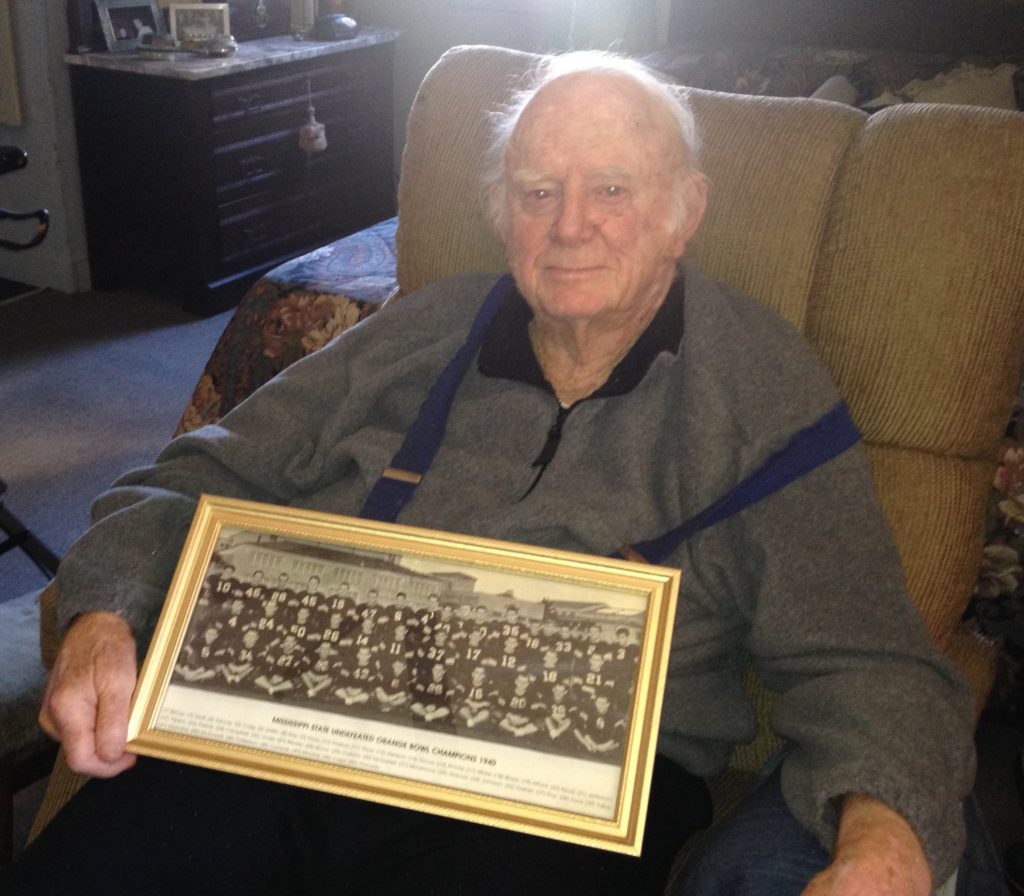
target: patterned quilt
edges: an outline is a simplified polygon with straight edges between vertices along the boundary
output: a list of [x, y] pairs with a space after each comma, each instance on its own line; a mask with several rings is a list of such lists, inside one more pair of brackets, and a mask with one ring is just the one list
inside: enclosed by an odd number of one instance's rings
[[177, 433], [187, 432], [216, 421], [258, 387], [298, 359], [322, 347], [341, 332], [375, 311], [396, 288], [395, 232], [398, 219], [393, 218], [351, 236], [339, 240], [287, 262], [267, 273], [248, 290], [217, 344], [177, 428]]

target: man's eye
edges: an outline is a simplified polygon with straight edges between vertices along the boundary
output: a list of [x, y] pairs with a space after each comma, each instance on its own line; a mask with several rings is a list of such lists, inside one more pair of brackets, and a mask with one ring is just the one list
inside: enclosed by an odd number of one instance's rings
[[549, 199], [552, 195], [552, 191], [545, 188], [538, 188], [527, 191], [526, 196], [527, 201], [534, 202], [541, 202]]
[[604, 186], [600, 189], [600, 193], [603, 197], [613, 199], [624, 197], [628, 191], [625, 188], [619, 185], [612, 184]]

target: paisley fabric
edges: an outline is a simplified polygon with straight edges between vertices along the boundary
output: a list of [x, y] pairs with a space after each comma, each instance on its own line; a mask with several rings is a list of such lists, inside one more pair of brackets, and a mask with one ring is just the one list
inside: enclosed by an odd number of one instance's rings
[[217, 344], [205, 368], [177, 428], [176, 435], [218, 420], [249, 394], [297, 359], [322, 347], [346, 329], [374, 312], [395, 289], [395, 232], [398, 220], [393, 218], [287, 262], [267, 273], [248, 290]]

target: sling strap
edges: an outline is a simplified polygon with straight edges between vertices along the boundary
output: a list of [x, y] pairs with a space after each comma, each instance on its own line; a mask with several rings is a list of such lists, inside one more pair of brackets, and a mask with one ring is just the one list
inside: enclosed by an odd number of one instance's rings
[[[788, 443], [723, 496], [695, 515], [661, 536], [619, 549], [615, 557], [661, 564], [688, 538], [768, 496], [845, 451], [859, 440], [860, 435], [845, 403], [841, 402], [810, 425], [794, 434]], [[441, 445], [454, 397], [497, 312], [514, 285], [511, 274], [506, 274], [495, 283], [479, 309], [465, 340], [431, 387], [401, 446], [370, 492], [360, 513], [360, 517], [393, 523], [412, 497], [418, 484], [429, 469]]]
[[429, 469], [441, 445], [454, 397], [470, 364], [478, 351], [488, 327], [514, 285], [512, 274], [505, 274], [494, 284], [477, 313], [465, 341], [448, 363], [430, 389], [400, 448], [371, 490], [360, 512], [360, 517], [393, 523], [413, 495], [416, 487]]
[[720, 522], [768, 496], [845, 451], [859, 440], [860, 434], [843, 401], [809, 425], [795, 433], [787, 444], [719, 499], [675, 528], [660, 536], [619, 550], [618, 554], [622, 558], [661, 564], [684, 542], [698, 532]]

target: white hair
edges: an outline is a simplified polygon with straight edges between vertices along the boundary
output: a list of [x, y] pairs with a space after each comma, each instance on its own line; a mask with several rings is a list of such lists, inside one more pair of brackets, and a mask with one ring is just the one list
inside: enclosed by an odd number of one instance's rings
[[[636, 60], [609, 52], [586, 50], [543, 57], [526, 76], [526, 85], [516, 91], [504, 105], [491, 112], [491, 140], [484, 157], [482, 177], [484, 209], [493, 226], [502, 231], [506, 211], [505, 160], [509, 144], [523, 112], [531, 100], [546, 86], [558, 79], [572, 74], [591, 73], [611, 75], [628, 79], [645, 91], [652, 101], [667, 112], [675, 126], [683, 152], [684, 165], [681, 174], [702, 176], [698, 162], [700, 141], [694, 117], [682, 88]], [[677, 194], [676, 210], [681, 220], [685, 214], [682, 196]]]

